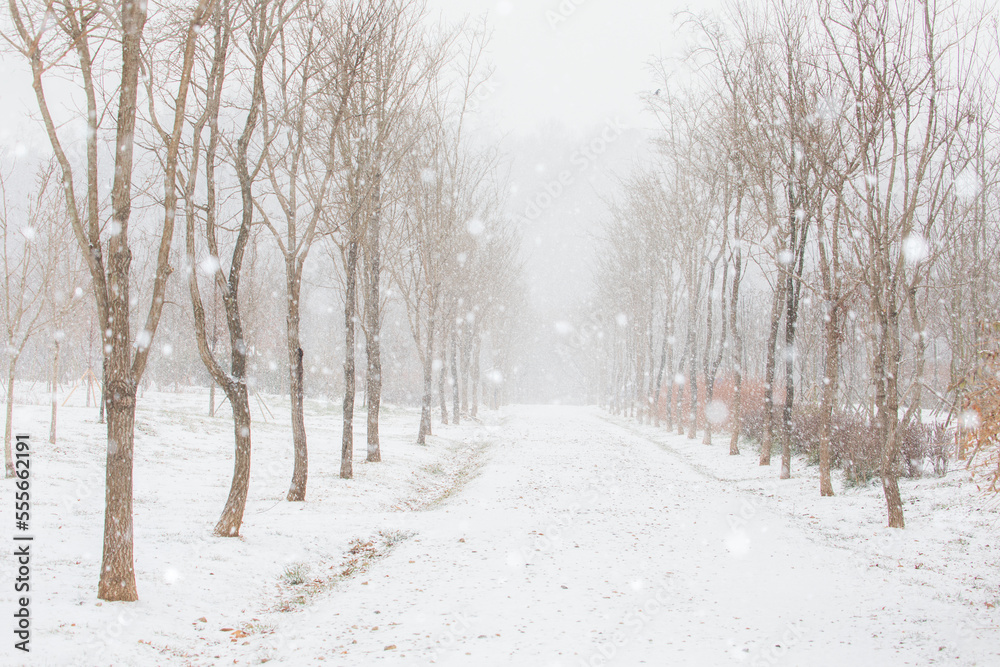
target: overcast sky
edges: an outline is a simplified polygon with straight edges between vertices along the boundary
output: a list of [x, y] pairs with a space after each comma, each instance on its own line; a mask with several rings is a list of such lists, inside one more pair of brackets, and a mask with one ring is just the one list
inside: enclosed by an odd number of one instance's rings
[[486, 15], [493, 34], [488, 52], [495, 66], [494, 91], [483, 103], [484, 111], [495, 112], [498, 123], [509, 132], [527, 135], [554, 119], [575, 130], [585, 130], [615, 115], [632, 124], [644, 123], [639, 93], [652, 85], [645, 64], [657, 53], [671, 54], [675, 48], [672, 36], [675, 13], [687, 7], [687, 3], [679, 0], [501, 0], [428, 0], [432, 10], [453, 17]]
[[[676, 14], [689, 6], [684, 0], [428, 0], [431, 11], [449, 20], [485, 16], [492, 34], [487, 53], [495, 72], [479, 106], [482, 123], [499, 136], [511, 166], [512, 184], [510, 215], [519, 220], [525, 248], [526, 270], [532, 299], [541, 314], [556, 323], [588, 293], [596, 241], [606, 209], [603, 199], [615, 193], [615, 178], [624, 175], [643, 152], [654, 121], [643, 109], [642, 95], [657, 87], [647, 65], [652, 58], [675, 55], [684, 48], [676, 34]], [[546, 198], [561, 174], [568, 174], [571, 180], [551, 202]], [[698, 8], [716, 4], [716, 0], [700, 1]]]
[[[536, 303], [543, 310], [570, 304], [589, 278], [588, 261], [603, 212], [601, 198], [612, 193], [615, 176], [624, 174], [642, 150], [653, 121], [643, 110], [641, 95], [656, 87], [646, 64], [657, 55], [671, 56], [681, 48], [675, 34], [675, 13], [688, 7], [682, 0], [428, 0], [431, 15], [451, 21], [485, 16], [491, 35], [487, 56], [495, 72], [478, 101], [479, 120], [502, 145], [511, 168], [510, 215], [522, 221], [521, 230], [525, 241], [528, 278]], [[28, 77], [17, 57], [0, 55], [0, 85], [19, 94], [7, 96], [0, 108], [0, 142], [9, 152], [47, 150], [39, 125], [26, 117], [33, 109]], [[568, 171], [572, 178], [555, 201], [528, 218], [524, 214], [560, 174]], [[600, 151], [587, 153], [594, 141]], [[614, 138], [602, 147], [601, 138]], [[716, 0], [696, 4], [700, 9]]]

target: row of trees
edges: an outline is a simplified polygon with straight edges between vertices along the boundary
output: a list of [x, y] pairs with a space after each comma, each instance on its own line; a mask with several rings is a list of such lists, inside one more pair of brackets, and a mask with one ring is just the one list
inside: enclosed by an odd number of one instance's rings
[[[648, 103], [662, 129], [656, 140], [656, 158], [623, 180], [622, 193], [611, 209], [587, 342], [602, 353], [592, 374], [609, 408], [670, 425], [711, 442], [713, 426], [730, 424], [730, 452], [736, 455], [747, 416], [762, 412], [760, 464], [770, 465], [772, 445], [781, 447], [781, 478], [791, 477], [794, 414], [800, 407], [818, 415], [820, 494], [831, 495], [831, 443], [840, 414], [865, 419], [876, 454], [891, 528], [905, 526], [898, 483], [904, 432], [922, 421], [924, 408], [961, 406], [961, 380], [977, 363], [982, 323], [996, 320], [998, 227], [1000, 149], [996, 110], [996, 23], [954, 2], [819, 0], [804, 4], [773, 0], [758, 8], [734, 8], [720, 19], [689, 15], [686, 24], [699, 38], [684, 61], [659, 61], [653, 66], [662, 83]], [[715, 400], [720, 380], [726, 380], [726, 401]]]
[[[66, 261], [31, 263], [40, 243], [23, 233], [7, 257], [7, 281], [31, 283], [17, 308], [9, 303], [18, 285], [6, 285], [11, 380], [8, 387], [8, 435], [16, 354], [44, 320], [42, 303], [79, 305], [82, 292], [56, 298], [53, 284], [74, 284], [73, 257], [85, 265], [99, 337], [108, 436], [104, 549], [98, 595], [105, 600], [137, 600], [133, 560], [132, 501], [133, 436], [137, 398], [162, 320], [192, 328], [199, 358], [232, 408], [235, 454], [231, 488], [214, 534], [238, 536], [246, 505], [252, 449], [250, 360], [270, 318], [255, 290], [272, 284], [252, 267], [264, 256], [282, 268], [285, 360], [290, 401], [293, 470], [287, 500], [303, 501], [307, 492], [309, 460], [305, 425], [306, 365], [302, 331], [304, 287], [308, 290], [307, 260], [316, 248], [326, 249], [328, 275], [320, 276], [342, 300], [343, 422], [341, 477], [352, 477], [356, 379], [362, 374], [367, 411], [367, 461], [380, 462], [379, 415], [384, 372], [382, 349], [387, 312], [404, 310], [424, 378], [419, 443], [431, 432], [432, 376], [437, 373], [445, 422], [445, 385], [454, 393], [453, 420], [476, 415], [481, 389], [480, 360], [509, 356], [510, 318], [520, 301], [517, 234], [502, 214], [504, 190], [499, 155], [463, 134], [473, 97], [487, 74], [481, 60], [486, 37], [481, 26], [430, 27], [422, 1], [202, 0], [193, 5], [11, 0], [4, 37], [30, 70], [36, 108], [52, 153], [51, 179], [42, 179], [37, 206], [15, 213], [25, 219], [44, 204], [52, 221], [51, 240]], [[76, 249], [57, 243], [59, 228], [71, 230]], [[357, 369], [358, 329], [364, 339], [365, 367]], [[166, 305], [186, 301], [191, 309], [172, 309]], [[58, 356], [51, 385], [58, 385]]]

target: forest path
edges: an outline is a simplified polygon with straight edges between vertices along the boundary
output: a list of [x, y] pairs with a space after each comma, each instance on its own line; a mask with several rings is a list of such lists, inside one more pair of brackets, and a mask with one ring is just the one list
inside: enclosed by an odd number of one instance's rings
[[314, 601], [305, 612], [289, 613], [274, 631], [281, 647], [268, 656], [277, 664], [364, 664], [383, 663], [490, 665], [834, 665], [977, 664], [962, 631], [962, 610], [925, 590], [902, 584], [883, 568], [869, 568], [800, 520], [685, 463], [669, 448], [670, 435], [658, 445], [588, 408], [540, 406], [510, 408], [503, 442], [493, 446], [481, 474], [452, 498], [430, 510], [410, 513], [409, 527], [417, 533], [369, 570]]

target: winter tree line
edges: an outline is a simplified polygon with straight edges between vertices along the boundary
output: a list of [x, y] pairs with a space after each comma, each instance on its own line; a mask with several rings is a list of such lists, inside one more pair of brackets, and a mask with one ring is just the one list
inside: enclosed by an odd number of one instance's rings
[[217, 386], [231, 407], [236, 449], [231, 488], [214, 534], [238, 537], [246, 507], [252, 448], [251, 406], [260, 388], [290, 396], [289, 501], [305, 500], [309, 466], [304, 404], [307, 395], [342, 393], [341, 478], [351, 478], [357, 393], [362, 393], [367, 422], [366, 460], [380, 462], [379, 411], [385, 389], [422, 406], [415, 439], [424, 444], [438, 400], [443, 421], [474, 417], [483, 400], [497, 407], [512, 367], [517, 312], [525, 307], [516, 228], [503, 214], [507, 186], [499, 152], [470, 131], [479, 89], [490, 74], [482, 56], [488, 35], [482, 25], [444, 25], [431, 19], [422, 0], [204, 0], [181, 4], [84, 0], [10, 0], [2, 25], [6, 59], [28, 73], [24, 91], [46, 144], [33, 154], [6, 155], [1, 173], [5, 327], [8, 367], [5, 460], [9, 477], [15, 378], [47, 379], [53, 396], [50, 440], [56, 442], [57, 391], [68, 372], [90, 384], [107, 424], [106, 505], [99, 597], [105, 600], [137, 600], [133, 556], [133, 448], [136, 408], [146, 387], [211, 382], [213, 415]]
[[1000, 291], [996, 270], [1000, 251], [1000, 146], [997, 14], [946, 0], [813, 0], [804, 3], [769, 0], [758, 5], [734, 5], [720, 16], [684, 15], [682, 23], [698, 40], [683, 56], [653, 63], [660, 88], [647, 99], [658, 126], [652, 158], [624, 176], [606, 221], [597, 271], [597, 294], [576, 344], [592, 353], [588, 372], [594, 396], [611, 410], [712, 442], [713, 430], [728, 428], [731, 455], [747, 440], [760, 444], [760, 465], [771, 465], [772, 447], [780, 455], [780, 478], [792, 476], [792, 452], [804, 453], [819, 465], [819, 493], [832, 496], [831, 468], [841, 467], [849, 483], [881, 478], [891, 528], [905, 526], [898, 477], [917, 474], [928, 459], [942, 471], [950, 458], [967, 459], [981, 415], [971, 408], [969, 379], [983, 368], [985, 350], [995, 349]]

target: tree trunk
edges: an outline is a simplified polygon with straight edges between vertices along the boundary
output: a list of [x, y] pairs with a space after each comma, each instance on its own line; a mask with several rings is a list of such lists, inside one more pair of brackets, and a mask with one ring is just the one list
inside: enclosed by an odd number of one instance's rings
[[659, 365], [655, 380], [655, 384], [651, 393], [652, 397], [653, 421], [654, 426], [660, 427], [660, 419], [659, 404], [662, 391], [662, 384], [665, 366], [667, 359], [667, 354], [669, 331], [669, 315], [665, 314], [665, 320], [662, 345]]
[[[421, 417], [417, 440], [418, 444], [426, 444], [426, 437], [432, 433], [431, 417], [432, 395], [432, 377], [434, 353], [434, 332], [436, 325], [435, 313], [436, 309], [436, 298], [432, 298], [427, 323], [427, 339], [423, 362], [423, 380], [424, 390], [421, 408]], [[445, 367], [442, 363], [442, 372]]]
[[452, 407], [453, 424], [460, 424], [460, 395], [459, 380], [458, 353], [460, 333], [457, 324], [453, 321], [451, 325], [451, 344], [450, 361], [452, 381], [453, 409]]
[[442, 425], [449, 425], [446, 384], [447, 386], [448, 367], [446, 358], [448, 341], [447, 328], [443, 326], [442, 331], [441, 347], [442, 353], [440, 358], [436, 360], [440, 366], [438, 376], [438, 395], [440, 404]]
[[58, 373], [60, 350], [60, 344], [57, 339], [54, 344], [54, 350], [51, 379], [52, 385], [50, 397], [51, 406], [50, 429], [49, 440], [50, 444], [55, 444], [57, 439], [57, 420], [58, 402], [57, 397], [58, 377]]
[[290, 256], [286, 258], [286, 309], [287, 345], [292, 429], [294, 460], [293, 474], [286, 500], [293, 502], [301, 502], [305, 500], [308, 476], [308, 453], [304, 417], [304, 379], [303, 352], [300, 341], [300, 282], [296, 279], [295, 258]]
[[688, 386], [689, 404], [688, 427], [687, 439], [695, 439], [697, 435], [698, 415], [698, 393], [697, 370], [697, 357], [694, 336], [694, 330], [692, 325], [690, 335], [690, 341], [691, 353], [688, 360], [689, 368]]
[[840, 334], [839, 309], [835, 304], [830, 306], [825, 325], [825, 340], [826, 348], [823, 392], [821, 402], [821, 427], [819, 448], [820, 495], [825, 497], [834, 495], [831, 478], [831, 455], [832, 421], [839, 376], [839, 362]]
[[764, 428], [759, 465], [770, 465], [774, 431], [773, 419], [774, 393], [774, 384], [776, 361], [775, 353], [782, 312], [781, 307], [785, 302], [784, 288], [785, 282], [779, 282], [779, 286], [774, 290], [765, 366]]
[[[730, 308], [730, 327], [734, 340], [735, 347], [734, 352], [735, 360], [734, 367], [734, 391], [731, 409], [731, 433], [729, 455], [739, 455], [739, 441], [742, 428], [742, 381], [743, 377], [742, 368], [744, 349], [743, 337], [737, 325], [737, 317], [739, 301], [739, 292], [742, 275], [742, 256], [740, 248], [736, 251]], [[739, 242], [738, 230], [737, 233], [737, 242]]]
[[138, 599], [133, 557], [133, 457], [136, 386], [132, 371], [130, 321], [130, 268], [132, 256], [126, 235], [131, 211], [131, 188], [138, 75], [140, 60], [141, 35], [145, 20], [145, 5], [123, 3], [122, 71], [116, 141], [116, 166], [112, 190], [113, 220], [120, 232], [109, 238], [107, 280], [108, 308], [103, 326], [105, 333], [105, 395], [107, 424], [106, 499], [102, 562], [98, 592], [98, 598], [108, 601], [134, 601]]
[[[705, 400], [706, 408], [714, 399], [714, 389], [718, 370], [723, 360], [728, 338], [728, 324], [725, 295], [729, 268], [728, 263], [724, 263], [722, 278], [722, 286], [720, 303], [721, 317], [721, 330], [718, 349], [714, 359], [710, 358], [712, 328], [712, 318], [710, 313], [708, 317], [707, 329], [709, 338], [706, 343], [704, 364], [705, 372]], [[703, 444], [712, 445], [713, 426], [711, 418], [706, 418]], [[714, 290], [715, 270], [713, 266], [709, 287], [708, 310], [711, 314], [714, 300], [711, 295]]]
[[670, 432], [674, 427], [675, 414], [674, 407], [674, 400], [676, 384], [673, 364], [674, 352], [674, 345], [671, 343], [667, 348], [667, 361], [666, 368], [668, 375], [666, 379], [669, 385], [668, 394], [668, 399], [667, 422], [666, 429]]
[[14, 478], [15, 472], [13, 465], [12, 450], [12, 422], [13, 400], [16, 364], [17, 358], [15, 357], [11, 359], [9, 367], [7, 389], [7, 398], [5, 428], [4, 452], [5, 464], [5, 478]]
[[234, 471], [229, 494], [222, 514], [214, 529], [214, 535], [222, 537], [238, 537], [240, 531], [245, 510], [248, 493], [251, 462], [251, 420], [247, 385], [241, 381], [224, 388], [233, 412], [235, 444]]
[[160, 240], [150, 309], [142, 331], [149, 339], [133, 347], [130, 330], [130, 268], [132, 256], [128, 240], [128, 227], [131, 211], [135, 123], [142, 40], [147, 8], [145, 3], [125, 2], [121, 5], [122, 62], [116, 130], [115, 170], [111, 190], [112, 220], [119, 231], [108, 238], [108, 266], [106, 275], [97, 273], [100, 264], [91, 264], [93, 278], [106, 278], [104, 321], [102, 325], [109, 336], [105, 346], [108, 430], [106, 500], [103, 553], [98, 594], [101, 599], [111, 601], [135, 601], [137, 597], [133, 559], [133, 446], [137, 383], [145, 368], [151, 343], [161, 316], [167, 281], [172, 270], [169, 261], [177, 204], [176, 173], [180, 137], [183, 127], [184, 111], [195, 52], [195, 40], [206, 17], [209, 3], [203, 0], [198, 5], [187, 31], [180, 82], [174, 106], [174, 129], [167, 142], [164, 184], [164, 220]]
[[304, 421], [304, 383], [303, 350], [299, 347], [297, 313], [295, 312], [294, 342], [292, 336], [292, 327], [293, 316], [289, 314], [290, 391], [294, 461], [293, 476], [287, 496], [287, 500], [293, 502], [303, 502], [305, 498], [308, 475], [308, 454]]
[[[684, 368], [688, 355], [688, 349], [686, 344], [679, 361], [677, 377], [673, 380], [671, 394], [676, 393], [676, 409], [675, 418], [677, 435], [684, 435], [686, 422], [686, 413], [684, 409], [684, 396], [685, 386], [679, 384], [678, 379], [683, 379]], [[685, 385], [687, 380], [684, 380]]]
[[887, 505], [888, 527], [901, 529], [905, 527], [902, 502], [898, 482], [897, 461], [901, 446], [901, 432], [899, 426], [899, 408], [898, 377], [900, 369], [900, 356], [898, 311], [894, 297], [890, 302], [890, 311], [888, 315], [888, 338], [886, 347], [885, 402], [885, 411], [886, 433], [881, 464], [881, 476]]
[[481, 351], [482, 335], [479, 329], [479, 321], [478, 318], [474, 324], [473, 346], [472, 349], [471, 370], [472, 394], [470, 408], [470, 417], [476, 419], [478, 415], [478, 407], [480, 400], [481, 372]]
[[641, 333], [636, 335], [636, 366], [635, 383], [636, 385], [634, 394], [636, 403], [636, 410], [635, 417], [638, 422], [643, 423], [647, 414], [648, 402], [645, 392], [646, 387], [645, 382], [645, 369], [646, 357], [644, 347], [642, 344], [642, 338]]
[[351, 479], [353, 475], [353, 422], [356, 387], [355, 339], [356, 299], [358, 241], [352, 237], [349, 242], [345, 270], [346, 291], [345, 296], [345, 349], [344, 372], [345, 390], [343, 402], [343, 427], [340, 478]]
[[380, 221], [381, 214], [380, 199], [380, 176], [376, 179], [376, 201], [375, 212], [368, 224], [368, 238], [365, 264], [366, 272], [365, 319], [367, 368], [366, 374], [367, 428], [367, 462], [381, 462], [379, 431], [379, 420], [382, 385], [382, 371], [380, 341], [381, 337], [381, 305], [380, 298], [381, 256]]
[[784, 354], [785, 368], [785, 394], [782, 412], [781, 437], [781, 451], [782, 449], [780, 479], [790, 479], [792, 415], [794, 396], [794, 356], [795, 314], [793, 279], [790, 272], [786, 286], [785, 344]]
[[461, 414], [467, 417], [469, 414], [469, 382], [470, 374], [471, 338], [472, 330], [467, 320], [462, 329], [460, 356], [461, 399]]
[[98, 592], [98, 597], [103, 600], [114, 601], [134, 601], [138, 599], [133, 561], [133, 458], [135, 407], [135, 386], [131, 383], [127, 365], [124, 369], [114, 368], [109, 375], [107, 408], [106, 500], [102, 562]]
[[102, 363], [101, 392], [98, 424], [105, 424], [106, 420], [105, 412], [106, 398], [106, 387], [107, 377], [104, 368], [104, 363]]

